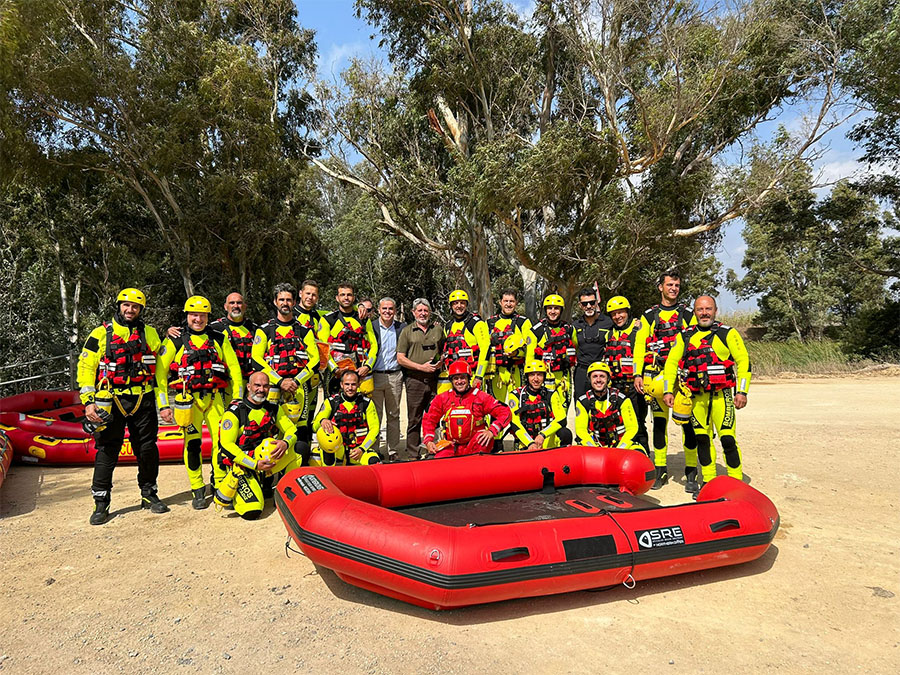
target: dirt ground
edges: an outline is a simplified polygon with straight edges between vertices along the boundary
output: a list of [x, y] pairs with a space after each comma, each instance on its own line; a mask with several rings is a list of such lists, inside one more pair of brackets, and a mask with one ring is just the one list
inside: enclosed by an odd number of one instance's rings
[[[0, 670], [13, 673], [81, 672], [322, 672], [461, 673], [528, 672], [551, 673], [822, 671], [900, 672], [900, 490], [900, 430], [894, 413], [900, 392], [899, 378], [877, 376], [851, 379], [755, 381], [747, 408], [739, 413], [738, 433], [748, 479], [777, 504], [782, 524], [771, 549], [759, 561], [735, 567], [638, 583], [637, 587], [520, 600], [440, 613], [416, 608], [347, 585], [298, 554], [285, 555], [286, 529], [271, 506], [258, 522], [245, 522], [231, 514], [192, 511], [183, 466], [163, 466], [159, 494], [172, 506], [171, 514], [155, 515], [137, 509], [136, 468], [117, 468], [112, 520], [102, 527], [89, 527], [91, 468], [45, 468], [15, 465], [0, 492]], [[672, 433], [669, 468], [679, 481], [649, 495], [667, 504], [683, 501], [681, 444]]]

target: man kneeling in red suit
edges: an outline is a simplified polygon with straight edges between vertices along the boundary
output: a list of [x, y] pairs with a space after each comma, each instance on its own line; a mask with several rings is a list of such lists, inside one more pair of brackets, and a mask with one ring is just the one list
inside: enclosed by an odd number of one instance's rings
[[[436, 396], [424, 416], [422, 424], [423, 438], [428, 453], [440, 458], [487, 452], [492, 447], [494, 439], [511, 423], [511, 413], [508, 407], [480, 389], [472, 388], [470, 382], [470, 367], [466, 361], [457, 361], [450, 366], [449, 373], [452, 389]], [[442, 421], [444, 426], [444, 442], [436, 442], [436, 429]], [[492, 424], [485, 423], [488, 415]]]

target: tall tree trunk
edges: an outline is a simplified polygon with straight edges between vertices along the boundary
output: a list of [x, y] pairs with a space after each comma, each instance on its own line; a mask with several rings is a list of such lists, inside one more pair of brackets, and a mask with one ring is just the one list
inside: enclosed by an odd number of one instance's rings
[[517, 268], [522, 278], [524, 294], [523, 300], [525, 307], [525, 315], [534, 320], [540, 319], [540, 299], [537, 294], [537, 288], [538, 276], [537, 272], [518, 263]]
[[472, 282], [473, 291], [475, 296], [473, 309], [477, 308], [483, 317], [491, 316], [492, 312], [491, 285], [488, 256], [487, 243], [485, 235], [484, 224], [477, 215], [473, 214], [470, 229], [470, 247]]
[[182, 278], [183, 284], [187, 297], [193, 296], [195, 293], [189, 264], [186, 262], [180, 262], [178, 266], [180, 274]]
[[246, 298], [247, 288], [247, 264], [246, 257], [242, 254], [239, 260], [240, 280], [240, 292], [242, 296]]
[[69, 374], [69, 384], [72, 389], [77, 388], [76, 379], [76, 367], [78, 356], [78, 314], [81, 286], [81, 279], [76, 281], [70, 309], [70, 300], [68, 290], [68, 281], [66, 271], [63, 265], [60, 244], [55, 232], [54, 221], [50, 219], [50, 229], [59, 277], [59, 291], [61, 303], [61, 311], [66, 339], [66, 349], [68, 356], [67, 362]]

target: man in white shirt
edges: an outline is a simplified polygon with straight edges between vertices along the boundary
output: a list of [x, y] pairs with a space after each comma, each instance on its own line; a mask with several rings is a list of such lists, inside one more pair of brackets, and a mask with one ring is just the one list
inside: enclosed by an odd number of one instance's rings
[[380, 300], [378, 307], [378, 320], [373, 322], [373, 331], [378, 343], [378, 350], [374, 370], [374, 390], [370, 397], [380, 418], [386, 420], [386, 430], [387, 452], [380, 453], [388, 461], [395, 461], [400, 444], [400, 403], [403, 385], [403, 373], [397, 359], [397, 346], [399, 334], [406, 324], [395, 320], [396, 304], [392, 298], [386, 297]]

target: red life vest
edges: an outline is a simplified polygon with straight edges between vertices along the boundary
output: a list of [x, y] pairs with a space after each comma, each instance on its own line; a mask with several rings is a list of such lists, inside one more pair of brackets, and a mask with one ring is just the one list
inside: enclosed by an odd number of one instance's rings
[[[443, 351], [444, 368], [460, 360], [464, 360], [468, 362], [473, 372], [479, 360], [480, 348], [478, 344], [471, 345], [466, 341], [465, 334], [467, 330], [474, 334], [474, 329], [478, 321], [476, 317], [470, 315], [461, 321], [452, 318], [446, 322], [444, 327], [446, 336]], [[461, 327], [452, 330], [453, 323], [460, 323]]]
[[549, 425], [553, 418], [552, 401], [552, 392], [544, 387], [536, 394], [532, 393], [524, 386], [514, 392], [519, 404], [517, 414], [524, 428], [533, 439], [545, 428]]
[[[236, 325], [230, 322], [226, 316], [215, 321], [211, 326], [214, 330], [221, 330], [228, 338], [235, 353], [241, 368], [242, 375], [245, 379], [256, 370], [252, 358], [252, 348], [254, 335], [256, 327], [252, 322], [246, 321]], [[247, 335], [242, 335], [238, 332], [237, 327], [244, 327], [247, 331]]]
[[689, 311], [679, 303], [675, 312], [667, 321], [660, 318], [661, 306], [655, 305], [643, 315], [649, 321], [653, 331], [647, 339], [646, 345], [645, 364], [652, 364], [654, 359], [654, 352], [658, 354], [660, 361], [664, 361], [668, 355], [678, 335], [683, 329], [684, 322], [683, 314]]
[[127, 387], [153, 381], [155, 376], [156, 358], [146, 341], [143, 323], [138, 323], [126, 341], [114, 332], [112, 323], [103, 323], [106, 330], [106, 353], [101, 357], [97, 375], [98, 382], [105, 377], [112, 388]]
[[450, 440], [457, 444], [465, 444], [469, 442], [476, 431], [480, 428], [477, 423], [474, 414], [470, 408], [461, 405], [450, 408], [444, 415], [442, 419], [442, 423], [444, 430], [444, 437], [448, 440]]
[[[255, 449], [265, 438], [274, 437], [277, 433], [276, 421], [278, 410], [278, 404], [266, 401], [259, 407], [263, 412], [262, 418], [258, 421], [249, 420], [250, 413], [253, 409], [245, 401], [238, 401], [231, 404], [227, 410], [237, 417], [241, 432], [236, 443], [241, 450], [253, 458]], [[220, 454], [222, 463], [229, 467], [233, 461], [225, 454]]]
[[589, 415], [588, 428], [594, 441], [603, 446], [614, 447], [625, 433], [625, 427], [621, 412], [621, 408], [626, 398], [622, 393], [615, 389], [609, 388], [608, 393], [608, 405], [605, 413], [598, 410], [596, 404], [599, 400], [590, 388], [579, 400]]
[[[362, 444], [369, 432], [366, 412], [371, 400], [359, 394], [354, 401], [347, 401], [340, 393], [328, 398], [332, 411], [331, 419], [336, 428], [340, 430], [345, 448], [352, 449]], [[343, 404], [347, 402], [352, 403], [353, 407], [349, 412]], [[349, 456], [345, 454], [345, 458]]]
[[[508, 368], [524, 364], [524, 355], [517, 357], [505, 354], [503, 346], [506, 339], [514, 334], [517, 326], [520, 328], [524, 325], [525, 318], [518, 315], [507, 317], [499, 314], [491, 317], [488, 321], [488, 325], [490, 329], [491, 348], [491, 352], [494, 362], [497, 367]], [[503, 329], [498, 328], [499, 320], [509, 318], [509, 324]]]
[[539, 324], [547, 336], [543, 348], [536, 350], [536, 356], [541, 356], [550, 372], [569, 372], [576, 364], [576, 350], [572, 341], [568, 323], [562, 323], [553, 327], [545, 318]]
[[267, 338], [268, 344], [264, 357], [269, 366], [281, 377], [294, 377], [304, 369], [309, 362], [309, 355], [306, 349], [305, 336], [310, 330], [295, 320], [286, 334], [280, 335], [276, 329], [281, 325], [277, 320], [271, 319], [262, 329]]
[[343, 325], [337, 334], [329, 333], [328, 341], [332, 356], [336, 362], [346, 358], [351, 359], [357, 367], [362, 365], [368, 357], [366, 345], [367, 341], [363, 325], [359, 324], [356, 328], [352, 327], [348, 321], [339, 311], [331, 313], [326, 319], [332, 328], [339, 322]]
[[621, 389], [631, 384], [634, 376], [634, 345], [636, 334], [636, 323], [632, 322], [630, 332], [621, 331], [616, 338], [615, 331], [611, 332], [605, 347], [604, 359], [609, 365], [612, 375], [612, 387]]
[[189, 331], [183, 331], [181, 337], [183, 348], [181, 359], [171, 364], [170, 370], [183, 380], [188, 391], [193, 392], [204, 392], [224, 389], [228, 384], [227, 368], [216, 348], [216, 342], [220, 343], [226, 338], [220, 333], [210, 331], [204, 334], [204, 344], [198, 348], [194, 347], [190, 339], [191, 335]]
[[685, 371], [684, 384], [694, 393], [708, 392], [734, 388], [736, 384], [734, 369], [735, 361], [731, 359], [722, 359], [717, 355], [712, 346], [712, 340], [717, 334], [722, 342], [726, 343], [727, 335], [731, 328], [715, 321], [709, 330], [709, 334], [701, 339], [699, 343], [695, 345], [690, 343], [690, 338], [702, 329], [696, 325], [689, 327], [683, 334], [685, 349], [683, 361]]

